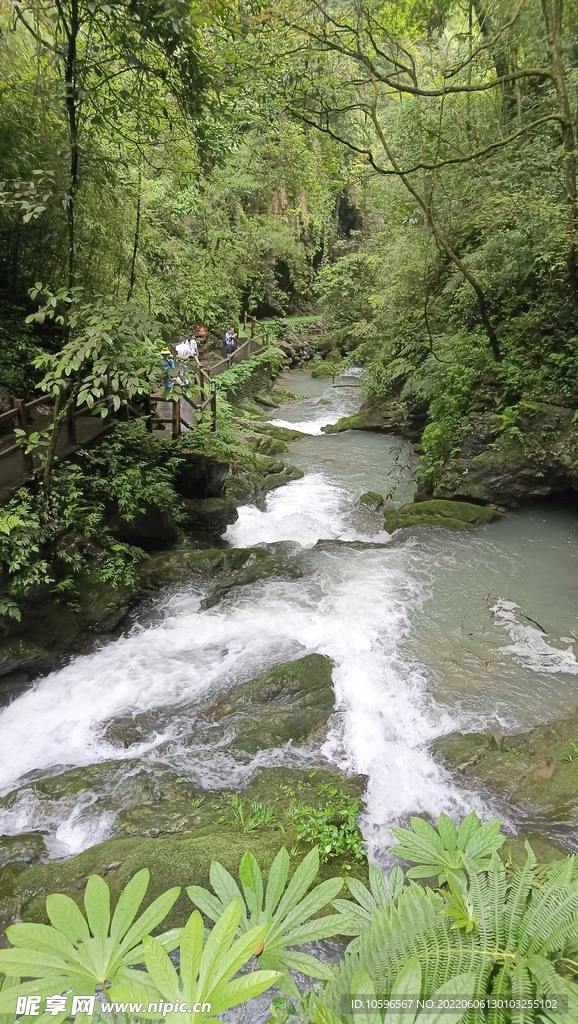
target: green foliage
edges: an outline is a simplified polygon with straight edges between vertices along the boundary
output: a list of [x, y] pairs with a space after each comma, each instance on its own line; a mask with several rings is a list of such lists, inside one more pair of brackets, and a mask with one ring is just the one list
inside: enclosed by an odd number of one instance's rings
[[[237, 973], [251, 960], [262, 943], [267, 925], [252, 927], [235, 942], [242, 911], [242, 899], [234, 899], [225, 909], [206, 939], [201, 914], [194, 910], [184, 929], [175, 929], [153, 938], [151, 934], [167, 915], [180, 893], [177, 887], [162, 894], [137, 917], [148, 886], [149, 871], [145, 868], [135, 874], [121, 893], [111, 918], [110, 893], [106, 882], [96, 874], [89, 877], [84, 897], [85, 916], [69, 896], [59, 894], [47, 896], [46, 905], [51, 925], [23, 924], [10, 926], [6, 931], [12, 947], [0, 951], [0, 969], [8, 975], [0, 986], [0, 1009], [2, 1024], [12, 1024], [18, 995], [54, 996], [62, 992], [64, 1007], [40, 1017], [61, 1022], [70, 1014], [70, 1003], [75, 995], [97, 994], [97, 1019], [100, 1002], [105, 1019], [111, 1003], [130, 1004], [142, 1003], [139, 1019], [161, 1019], [167, 1022], [218, 1020], [215, 1015], [252, 998], [273, 985], [281, 976], [273, 970], [257, 970], [236, 978]], [[175, 970], [168, 953], [179, 947], [179, 973]], [[178, 1002], [190, 1007], [189, 1013], [169, 1009]], [[82, 1012], [76, 1013], [76, 1022], [91, 1019]], [[144, 962], [146, 971], [134, 967]], [[20, 974], [30, 979], [22, 984]]]
[[7, 389], [10, 395], [19, 398], [30, 398], [41, 375], [34, 367], [33, 363], [39, 352], [31, 333], [22, 323], [22, 317], [17, 317], [15, 311], [4, 315], [0, 312], [0, 386]]
[[[366, 1009], [361, 1008], [355, 1011], [355, 1020], [360, 1024], [374, 1024], [375, 1020], [381, 1024], [441, 1024], [445, 1021], [449, 1024], [461, 1024], [468, 1012], [467, 1008], [453, 1010], [443, 1007], [444, 1002], [461, 1001], [465, 1002], [473, 996], [475, 979], [473, 974], [461, 974], [451, 979], [431, 995], [431, 999], [442, 1004], [442, 1009], [422, 1010], [416, 1005], [417, 999], [422, 993], [422, 971], [418, 958], [411, 958], [400, 972], [392, 987], [390, 998], [395, 1005], [382, 1014], [380, 1010], [372, 1008], [372, 1002], [379, 1006], [379, 996], [369, 975], [363, 969], [356, 972], [352, 979], [350, 994], [351, 999], [366, 1004]], [[340, 1024], [340, 1019], [328, 1008], [319, 1003], [315, 1010], [315, 1024]]]
[[[62, 894], [49, 895], [46, 900], [46, 909], [51, 925], [19, 924], [10, 926], [6, 931], [12, 948], [0, 950], [0, 970], [10, 976], [25, 976], [40, 983], [35, 990], [45, 995], [65, 992], [82, 995], [100, 990], [115, 1001], [117, 989], [121, 1000], [125, 985], [133, 1000], [140, 998], [147, 1003], [156, 992], [150, 977], [131, 968], [142, 962], [145, 949], [142, 940], [162, 922], [178, 897], [180, 889], [174, 888], [162, 894], [137, 918], [138, 910], [145, 896], [149, 880], [149, 871], [143, 868], [131, 880], [120, 895], [111, 918], [110, 893], [107, 883], [97, 875], [91, 875], [87, 883], [84, 899], [85, 915], [70, 897]], [[0, 992], [0, 1011], [13, 1008], [16, 989]], [[173, 949], [179, 940], [173, 931], [156, 941], [159, 946]], [[61, 1022], [69, 1013], [65, 1009], [55, 1018]]]
[[[413, 883], [403, 888], [392, 902], [376, 911], [326, 985], [322, 1000], [335, 1013], [340, 1013], [341, 999], [351, 993], [354, 978], [360, 969], [367, 973], [377, 993], [390, 996], [398, 973], [414, 958], [418, 960], [422, 970], [422, 992], [429, 995], [464, 974], [472, 975], [471, 995], [507, 999], [557, 996], [569, 999], [571, 1015], [578, 1005], [577, 989], [560, 975], [567, 961], [572, 961], [578, 941], [577, 927], [578, 881], [572, 856], [545, 869], [538, 869], [535, 857], [527, 843], [527, 862], [508, 879], [507, 869], [495, 852], [486, 867], [480, 870], [470, 862], [465, 864], [465, 880], [461, 891], [469, 906], [466, 920], [462, 912], [456, 914], [455, 887], [449, 892], [443, 889], [436, 892]], [[491, 1011], [494, 1024], [534, 1019], [523, 1011], [510, 1013], [504, 1006]], [[487, 1019], [484, 1009], [471, 1009], [467, 1019], [470, 1024], [479, 1024]]]
[[287, 786], [286, 793], [292, 797], [285, 819], [294, 827], [298, 839], [310, 845], [318, 848], [321, 862], [326, 862], [336, 857], [351, 858], [356, 861], [361, 862], [366, 860], [364, 841], [357, 822], [361, 807], [360, 801], [351, 798], [341, 787], [318, 784], [317, 791], [323, 802], [314, 806], [305, 804], [294, 796]]
[[262, 946], [257, 953], [261, 967], [281, 972], [283, 976], [278, 982], [278, 987], [290, 996], [298, 996], [298, 991], [288, 971], [294, 969], [314, 978], [328, 978], [331, 974], [329, 968], [309, 954], [291, 949], [291, 947], [341, 933], [346, 922], [342, 915], [332, 915], [312, 920], [313, 915], [330, 904], [342, 887], [343, 879], [334, 877], [319, 884], [309, 891], [319, 869], [319, 855], [316, 849], [312, 850], [298, 866], [289, 881], [290, 856], [284, 847], [278, 853], [271, 866], [265, 888], [259, 865], [251, 852], [247, 851], [239, 866], [239, 879], [241, 887], [229, 872], [216, 861], [211, 865], [210, 878], [213, 892], [196, 885], [187, 887], [188, 896], [210, 920], [216, 921], [228, 905], [239, 897], [243, 900], [243, 910], [239, 923], [239, 935], [259, 926], [265, 926]]
[[82, 288], [61, 289], [53, 293], [39, 282], [30, 291], [31, 299], [45, 296], [45, 304], [27, 318], [27, 322], [44, 323], [46, 319], [52, 320], [66, 330], [66, 343], [57, 354], [44, 353], [36, 358], [35, 365], [44, 370], [44, 376], [37, 386], [44, 392], [55, 397], [67, 392], [77, 406], [86, 405], [104, 418], [112, 411], [117, 412], [126, 400], [150, 391], [151, 382], [162, 377], [158, 341], [161, 336], [161, 325], [135, 304], [119, 302], [111, 296], [85, 300]]
[[272, 345], [270, 345], [260, 353], [236, 364], [216, 377], [217, 391], [224, 399], [229, 392], [236, 394], [251, 378], [259, 367], [266, 367], [274, 378], [280, 374], [284, 352]]
[[32, 594], [40, 587], [49, 587], [54, 595], [69, 601], [74, 599], [78, 577], [87, 573], [97, 580], [115, 586], [136, 586], [138, 562], [146, 556], [140, 548], [119, 541], [109, 523], [110, 513], [117, 514], [120, 521], [129, 522], [152, 507], [162, 509], [178, 523], [182, 518], [182, 501], [172, 486], [172, 480], [182, 458], [171, 442], [157, 441], [138, 423], [118, 424], [97, 446], [77, 452], [75, 462], [66, 462], [55, 469], [49, 499], [36, 491], [23, 488], [5, 505], [0, 520], [0, 561], [5, 565], [8, 593], [0, 606], [0, 614], [19, 618], [18, 601]]
[[268, 804], [261, 801], [254, 801], [250, 802], [242, 799], [238, 794], [232, 794], [227, 801], [227, 811], [229, 811], [218, 820], [224, 822], [229, 821], [245, 832], [252, 832], [261, 828], [274, 827], [277, 821], [276, 809], [274, 805]]
[[346, 878], [346, 884], [354, 900], [337, 899], [333, 901], [333, 907], [348, 918], [351, 923], [349, 934], [359, 935], [372, 919], [373, 915], [381, 908], [386, 906], [400, 894], [404, 883], [403, 873], [397, 865], [387, 879], [375, 865], [370, 864], [368, 868], [369, 878], [369, 889], [360, 880], [353, 878]]
[[343, 256], [334, 262], [324, 265], [317, 277], [316, 288], [321, 302], [324, 308], [327, 326], [332, 330], [352, 326], [371, 318], [373, 313], [372, 298], [378, 271], [378, 261], [374, 256], [361, 252]]
[[92, 502], [103, 507], [112, 500], [117, 507], [122, 520], [129, 523], [138, 514], [155, 507], [170, 513], [177, 522], [182, 519], [182, 508], [180, 500], [172, 486], [172, 481], [181, 461], [178, 448], [169, 441], [159, 440], [146, 430], [142, 421], [128, 424], [119, 423], [97, 446], [81, 451], [78, 456], [84, 472], [86, 492]]
[[[144, 959], [148, 973], [164, 1000], [176, 1006], [178, 1002], [185, 1003], [191, 1008], [189, 1014], [179, 1011], [144, 1015], [164, 1019], [167, 1024], [208, 1020], [217, 1021], [215, 1015], [259, 995], [280, 979], [279, 973], [269, 970], [258, 970], [237, 978], [233, 977], [252, 958], [262, 942], [266, 929], [265, 925], [252, 928], [234, 942], [242, 912], [242, 899], [234, 899], [223, 911], [204, 945], [203, 919], [197, 910], [192, 913], [182, 933], [179, 945], [180, 976], [176, 971], [162, 942], [150, 936], [143, 939]], [[132, 978], [126, 989], [126, 997], [131, 998], [133, 991]]]
[[429, 878], [437, 875], [439, 885], [451, 879], [463, 883], [465, 879], [465, 865], [469, 864], [479, 871], [487, 870], [492, 856], [505, 843], [505, 837], [499, 834], [501, 823], [499, 819], [494, 819], [482, 825], [476, 813], [472, 811], [457, 828], [453, 821], [443, 812], [439, 817], [437, 830], [421, 817], [410, 817], [412, 830], [396, 827], [391, 830], [399, 845], [390, 849], [395, 855], [418, 865], [407, 872], [409, 878]]

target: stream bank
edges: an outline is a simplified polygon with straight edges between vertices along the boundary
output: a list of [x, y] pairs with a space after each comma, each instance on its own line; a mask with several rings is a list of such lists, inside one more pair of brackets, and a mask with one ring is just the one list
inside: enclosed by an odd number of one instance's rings
[[[464, 417], [461, 427], [461, 440], [455, 453], [440, 468], [435, 480], [421, 485], [416, 500], [445, 499], [514, 509], [546, 499], [578, 501], [578, 403], [564, 404], [554, 396], [550, 402], [521, 402], [514, 412], [508, 410], [502, 415], [492, 412], [472, 413]], [[426, 401], [414, 404], [396, 398], [372, 398], [365, 399], [360, 410], [326, 427], [326, 433], [360, 430], [399, 435], [416, 443], [416, 451], [421, 452], [420, 441], [428, 421]]]

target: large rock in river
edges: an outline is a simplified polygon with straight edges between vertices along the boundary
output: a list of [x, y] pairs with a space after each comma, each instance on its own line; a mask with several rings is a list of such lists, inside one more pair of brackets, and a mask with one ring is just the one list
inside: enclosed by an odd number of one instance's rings
[[332, 664], [330, 658], [317, 654], [310, 654], [300, 659], [277, 666], [259, 678], [236, 688], [223, 700], [207, 711], [209, 718], [220, 722], [227, 732], [232, 731], [235, 735], [229, 746], [252, 753], [259, 750], [281, 746], [290, 741], [300, 742], [324, 727], [333, 709], [334, 701], [331, 672]]
[[424, 402], [412, 405], [394, 398], [388, 399], [369, 397], [363, 404], [359, 412], [349, 416], [341, 418], [337, 423], [328, 425], [322, 428], [326, 434], [336, 433], [348, 430], [361, 430], [391, 434], [395, 434], [413, 440], [417, 440], [421, 437], [427, 416], [427, 403]]
[[437, 739], [432, 747], [449, 767], [459, 772], [460, 782], [475, 780], [501, 796], [512, 806], [522, 809], [525, 818], [531, 812], [540, 819], [548, 818], [574, 833], [578, 824], [578, 715], [539, 726], [526, 733], [504, 736], [499, 739], [481, 734], [451, 734]]
[[395, 510], [388, 510], [385, 514], [384, 524], [386, 530], [390, 533], [397, 529], [418, 526], [439, 526], [452, 529], [469, 529], [485, 525], [501, 518], [501, 513], [494, 509], [458, 501], [436, 500], [427, 500], [419, 502], [407, 504]]
[[512, 423], [495, 413], [473, 414], [469, 417], [465, 439], [457, 458], [445, 467], [432, 496], [437, 497], [496, 504], [511, 507], [570, 492], [578, 493], [578, 426], [575, 422], [575, 409], [554, 404], [525, 402]]
[[[66, 892], [77, 902], [81, 901], [88, 876], [95, 872], [106, 878], [115, 902], [121, 890], [138, 870], [146, 866], [151, 871], [151, 881], [144, 906], [172, 886], [208, 885], [211, 860], [218, 860], [236, 876], [242, 855], [250, 848], [266, 873], [279, 848], [285, 846], [290, 852], [293, 871], [307, 850], [306, 846], [298, 847], [290, 810], [294, 799], [311, 807], [327, 801], [322, 786], [338, 786], [352, 800], [360, 799], [364, 781], [360, 778], [348, 779], [335, 771], [319, 769], [298, 770], [280, 767], [257, 769], [246, 789], [240, 792], [246, 814], [252, 813], [251, 808], [269, 806], [272, 811], [269, 822], [245, 829], [239, 820], [237, 796], [229, 791], [207, 792], [205, 800], [190, 798], [187, 785], [182, 784], [183, 800], [171, 808], [164, 804], [158, 810], [152, 806], [126, 811], [118, 826], [127, 833], [107, 840], [68, 860], [27, 867], [16, 873], [0, 874], [0, 918], [46, 921], [45, 898], [50, 892]], [[183, 891], [163, 927], [183, 925], [194, 908]], [[334, 859], [321, 868], [321, 877], [339, 875], [344, 869], [343, 859]], [[349, 862], [347, 873], [366, 879], [366, 862]], [[168, 810], [182, 817], [179, 832], [165, 825]], [[155, 821], [162, 827], [155, 831]]]

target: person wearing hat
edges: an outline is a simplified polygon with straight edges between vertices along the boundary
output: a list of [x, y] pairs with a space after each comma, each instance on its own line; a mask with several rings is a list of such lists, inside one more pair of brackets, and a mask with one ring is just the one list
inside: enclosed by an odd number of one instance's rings
[[160, 353], [163, 358], [163, 368], [165, 375], [164, 386], [167, 391], [172, 391], [174, 388], [176, 366], [175, 365], [175, 361], [170, 349], [166, 346], [163, 346]]

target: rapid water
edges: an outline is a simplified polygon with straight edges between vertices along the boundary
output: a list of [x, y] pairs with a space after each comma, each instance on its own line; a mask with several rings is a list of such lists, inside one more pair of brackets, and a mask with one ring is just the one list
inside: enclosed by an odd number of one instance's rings
[[[465, 791], [428, 753], [428, 742], [453, 729], [520, 729], [575, 708], [578, 701], [576, 602], [578, 543], [573, 510], [542, 507], [508, 515], [503, 521], [470, 534], [431, 529], [388, 537], [381, 516], [358, 503], [359, 494], [371, 488], [398, 504], [411, 499], [413, 458], [407, 442], [370, 433], [321, 434], [321, 426], [358, 407], [358, 389], [314, 380], [304, 373], [288, 375], [287, 386], [306, 396], [276, 413], [272, 421], [297, 427], [308, 435], [292, 444], [287, 460], [303, 468], [306, 476], [269, 494], [265, 510], [246, 505], [224, 539], [234, 546], [281, 543], [298, 560], [304, 576], [297, 580], [270, 580], [234, 590], [213, 609], [201, 609], [202, 591], [192, 585], [173, 590], [145, 609], [129, 634], [45, 677], [0, 713], [0, 835], [44, 830], [50, 855], [66, 857], [111, 835], [117, 812], [131, 800], [132, 787], [143, 765], [152, 774], [167, 767], [203, 787], [242, 786], [256, 766], [266, 764], [318, 764], [327, 759], [352, 772], [369, 776], [364, 827], [371, 854], [378, 859], [388, 844], [390, 826], [415, 812], [489, 810], [479, 795]], [[311, 746], [263, 751], [255, 758], [233, 758], [224, 738], [207, 731], [202, 712], [221, 693], [278, 663], [311, 652], [327, 654], [334, 662], [335, 711], [323, 749]], [[34, 780], [107, 761], [119, 767], [77, 791], [47, 795]]]

